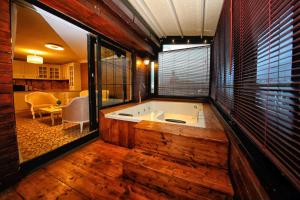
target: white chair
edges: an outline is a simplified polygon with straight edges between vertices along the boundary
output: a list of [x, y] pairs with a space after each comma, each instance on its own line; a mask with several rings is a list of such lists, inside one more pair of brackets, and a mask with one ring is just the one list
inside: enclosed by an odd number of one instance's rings
[[80, 131], [82, 134], [83, 128], [83, 124], [87, 122], [89, 122], [89, 103], [88, 96], [85, 96], [81, 97], [77, 97], [71, 100], [71, 101], [68, 105], [60, 107], [62, 108], [62, 120], [63, 126], [65, 122], [76, 123], [80, 124]]
[[57, 100], [59, 100], [52, 94], [44, 92], [34, 92], [25, 96], [25, 102], [29, 104], [30, 108], [30, 109], [34, 120], [35, 118], [35, 112], [41, 108], [43, 108], [55, 105], [57, 104]]

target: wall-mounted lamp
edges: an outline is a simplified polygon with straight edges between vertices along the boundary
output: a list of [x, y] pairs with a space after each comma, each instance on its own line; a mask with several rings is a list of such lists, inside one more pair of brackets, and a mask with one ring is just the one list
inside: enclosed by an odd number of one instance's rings
[[137, 60], [136, 63], [137, 67], [138, 66], [142, 64], [141, 60]]
[[145, 59], [144, 62], [145, 65], [147, 65], [151, 62], [150, 61], [149, 59]]

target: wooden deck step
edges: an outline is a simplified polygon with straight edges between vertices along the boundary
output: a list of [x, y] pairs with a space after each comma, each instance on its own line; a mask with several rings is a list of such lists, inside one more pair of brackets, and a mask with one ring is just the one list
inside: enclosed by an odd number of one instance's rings
[[135, 148], [136, 148], [153, 153], [157, 153], [163, 156], [168, 157], [172, 160], [184, 163], [188, 162], [194, 165], [197, 164], [217, 167], [227, 169], [228, 167], [228, 149], [229, 143], [224, 131], [216, 129], [212, 129], [193, 127], [189, 126], [147, 121], [143, 121], [135, 125]]
[[196, 200], [205, 199], [227, 199], [233, 197], [233, 189], [228, 175], [227, 170], [210, 167], [199, 166], [195, 168], [164, 160], [159, 157], [151, 156], [143, 154], [143, 152], [138, 150], [134, 150], [128, 154], [124, 161], [123, 170], [123, 176], [136, 182], [157, 190], [162, 191], [170, 195], [174, 195], [180, 199], [198, 199]]

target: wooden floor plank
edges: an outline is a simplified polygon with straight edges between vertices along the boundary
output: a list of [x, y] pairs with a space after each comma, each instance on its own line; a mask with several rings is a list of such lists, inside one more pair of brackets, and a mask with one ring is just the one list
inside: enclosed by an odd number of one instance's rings
[[15, 187], [16, 192], [26, 199], [60, 199], [71, 200], [83, 199], [87, 199], [86, 197], [65, 184], [52, 176], [42, 169], [40, 169], [29, 176], [20, 181]]
[[[78, 191], [80, 191], [88, 197], [92, 199], [118, 199], [125, 192], [124, 188], [122, 184], [118, 179], [114, 179], [107, 176], [102, 176], [98, 174], [93, 174], [73, 164], [67, 160], [61, 159], [54, 164], [48, 165], [45, 169], [48, 173], [54, 176], [62, 182]], [[106, 169], [101, 169], [104, 170]]]
[[4, 191], [5, 192], [0, 193], [0, 200], [21, 200], [23, 199], [22, 196], [21, 196], [12, 188], [9, 189]]
[[[183, 196], [168, 193], [158, 188], [152, 188], [138, 183], [138, 182], [126, 180], [122, 176], [124, 169], [124, 161], [129, 152], [136, 151], [125, 148], [105, 143], [99, 139], [84, 146], [50, 163], [24, 178], [14, 186], [5, 191], [0, 193], [0, 199], [58, 199], [117, 199], [142, 200], [159, 199], [163, 200], [170, 199], [179, 199]], [[168, 178], [163, 176], [164, 181], [162, 183], [164, 187], [170, 187], [167, 182]], [[183, 177], [187, 175], [177, 170], [177, 174]], [[220, 179], [217, 175], [214, 179]], [[154, 177], [144, 177], [145, 179]]]
[[88, 171], [89, 172], [94, 174], [98, 174], [113, 177], [117, 177], [115, 178], [121, 177], [122, 173], [122, 162], [129, 151], [128, 149], [105, 143], [95, 143], [90, 145], [86, 148], [84, 148], [77, 152], [75, 152], [65, 157], [65, 160], [67, 160], [78, 167]]

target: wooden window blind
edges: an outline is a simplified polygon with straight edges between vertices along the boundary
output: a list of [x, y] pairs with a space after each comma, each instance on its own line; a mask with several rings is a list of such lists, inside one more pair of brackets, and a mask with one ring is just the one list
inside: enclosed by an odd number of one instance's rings
[[[224, 23], [221, 16], [214, 44], [214, 60], [213, 81], [218, 82], [212, 90], [216, 90], [214, 98], [216, 102], [227, 109], [223, 109], [246, 134], [299, 190], [300, 184], [300, 64], [300, 1], [296, 0], [258, 0], [254, 1], [242, 0], [237, 1], [232, 1], [232, 59], [232, 75], [227, 73], [228, 65], [224, 63], [223, 46], [225, 43], [222, 37], [228, 38], [224, 30]], [[224, 93], [225, 89], [229, 87], [227, 79], [233, 78], [233, 88], [232, 93]], [[222, 80], [224, 74], [226, 81]], [[231, 51], [229, 48], [224, 51]], [[225, 5], [230, 1], [226, 1]]]
[[209, 95], [209, 84], [210, 62], [210, 46], [200, 46], [202, 47], [197, 47], [177, 50], [167, 51], [159, 53], [158, 84], [158, 95], [163, 96], [170, 96], [193, 97], [200, 97]]
[[230, 49], [230, 18], [230, 1], [225, 1], [221, 14], [216, 33], [213, 46], [213, 64], [212, 69], [211, 94], [213, 99], [217, 99], [221, 107], [229, 113], [233, 106], [233, 69], [235, 69], [231, 66]]

